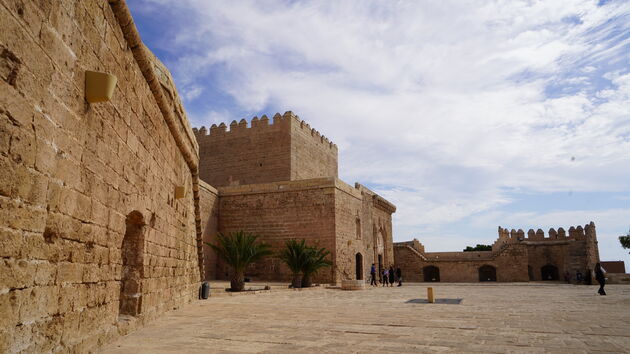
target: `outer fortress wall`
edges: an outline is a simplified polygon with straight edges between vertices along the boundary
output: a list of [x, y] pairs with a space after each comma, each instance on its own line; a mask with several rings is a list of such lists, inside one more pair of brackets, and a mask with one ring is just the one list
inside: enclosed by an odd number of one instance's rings
[[[530, 229], [526, 235], [522, 229], [509, 231], [501, 227], [498, 228], [499, 237], [492, 246], [492, 251], [472, 252], [425, 252], [424, 246], [416, 240], [394, 244], [396, 261], [407, 275], [407, 280], [424, 281], [427, 267], [439, 267], [439, 281], [468, 282], [480, 281], [479, 268], [486, 265], [496, 268], [496, 281], [532, 281], [549, 280], [550, 275], [554, 280], [561, 279], [566, 271], [573, 279], [578, 271], [587, 276], [599, 260], [595, 226], [593, 222], [584, 226], [570, 227], [568, 233], [562, 228], [549, 230], [547, 236], [541, 228], [536, 231]], [[547, 267], [556, 270], [551, 274], [542, 269]]]
[[[151, 60], [139, 62], [136, 54], [146, 51], [135, 33], [133, 46], [128, 35], [136, 29], [122, 1], [0, 1], [0, 219], [0, 352], [87, 352], [195, 298], [198, 290], [199, 277], [192, 165], [196, 164], [196, 148], [176, 93], [167, 76], [149, 82], [145, 75], [162, 65]], [[91, 104], [84, 101], [85, 70], [108, 72], [119, 78], [111, 101]], [[188, 192], [184, 198], [175, 199], [175, 186], [184, 186]], [[159, 90], [171, 90], [163, 98]]]
[[251, 120], [251, 126], [244, 118], [239, 122], [233, 121], [228, 130], [226, 124], [213, 125], [209, 131], [204, 127], [194, 130], [200, 149], [200, 179], [216, 187], [275, 182], [325, 177], [337, 177], [337, 147], [290, 111], [283, 115], [275, 114], [271, 123], [267, 116], [255, 117]]

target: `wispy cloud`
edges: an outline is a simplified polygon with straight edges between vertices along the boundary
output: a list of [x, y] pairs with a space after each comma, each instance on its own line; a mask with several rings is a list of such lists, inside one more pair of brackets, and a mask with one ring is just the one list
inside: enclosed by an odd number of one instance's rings
[[[193, 124], [200, 125], [291, 109], [339, 145], [341, 177], [348, 182], [359, 181], [375, 188], [399, 206], [394, 222], [398, 239], [407, 239], [421, 230], [432, 237], [454, 225], [470, 224], [476, 218], [502, 224], [504, 219], [540, 217], [535, 209], [509, 214], [503, 210], [516, 200], [529, 198], [529, 193], [582, 192], [606, 193], [630, 192], [630, 2], [613, 0], [602, 6], [593, 0], [487, 2], [483, 1], [394, 2], [366, 1], [325, 2], [313, 1], [186, 1], [142, 0], [131, 3], [145, 41], [159, 54], [173, 72], [177, 84], [184, 89], [185, 104]], [[589, 216], [567, 204], [563, 223], [574, 224], [590, 222]], [[155, 26], [171, 21], [172, 26], [156, 35]], [[615, 218], [626, 218], [627, 214], [611, 212]]]

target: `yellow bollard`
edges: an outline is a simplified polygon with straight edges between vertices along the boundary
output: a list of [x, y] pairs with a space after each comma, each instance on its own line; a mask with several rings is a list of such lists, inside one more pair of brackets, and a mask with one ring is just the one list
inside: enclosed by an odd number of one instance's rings
[[435, 302], [433, 289], [432, 287], [428, 287], [427, 290], [427, 295], [428, 301], [429, 303], [433, 303]]

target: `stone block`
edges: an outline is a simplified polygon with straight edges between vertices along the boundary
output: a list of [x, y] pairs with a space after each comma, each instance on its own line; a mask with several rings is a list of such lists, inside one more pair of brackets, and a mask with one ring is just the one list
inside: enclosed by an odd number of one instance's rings
[[342, 280], [341, 286], [342, 290], [361, 290], [365, 289], [365, 281], [363, 280]]

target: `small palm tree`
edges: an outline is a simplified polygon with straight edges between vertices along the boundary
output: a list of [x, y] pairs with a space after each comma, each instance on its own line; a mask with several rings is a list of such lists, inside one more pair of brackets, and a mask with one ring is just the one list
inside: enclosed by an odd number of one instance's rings
[[294, 239], [290, 239], [285, 242], [285, 248], [280, 252], [279, 257], [289, 268], [293, 274], [292, 283], [292, 288], [300, 288], [302, 279], [301, 274], [310, 254], [308, 251], [309, 249], [304, 239], [298, 241]]
[[226, 236], [220, 233], [218, 235], [218, 245], [206, 243], [209, 246], [216, 252], [218, 256], [226, 262], [226, 264], [233, 268], [233, 272], [231, 280], [231, 291], [242, 291], [244, 287], [244, 272], [248, 265], [259, 260], [264, 257], [272, 254], [270, 246], [264, 243], [256, 243], [258, 236], [241, 231], [237, 231]]
[[302, 287], [310, 287], [312, 284], [311, 277], [316, 274], [319, 269], [332, 266], [332, 262], [325, 258], [331, 253], [324, 248], [319, 248], [311, 246], [307, 250], [308, 256], [303, 268], [302, 269], [303, 276], [302, 281]]

